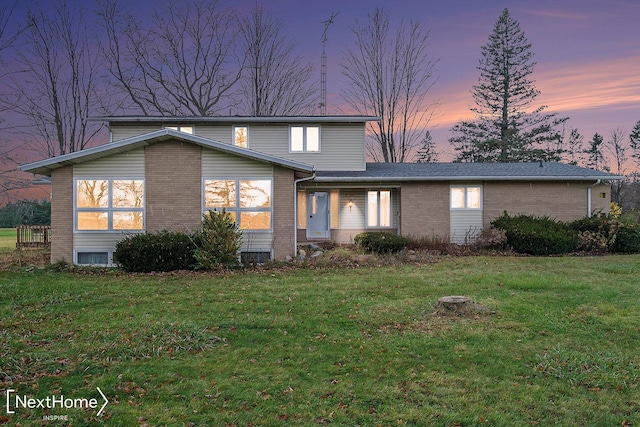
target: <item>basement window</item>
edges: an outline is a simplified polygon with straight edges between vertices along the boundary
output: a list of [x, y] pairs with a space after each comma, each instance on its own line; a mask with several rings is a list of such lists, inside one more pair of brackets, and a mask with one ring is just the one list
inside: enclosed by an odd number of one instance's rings
[[77, 260], [76, 264], [81, 265], [109, 265], [109, 256], [108, 252], [77, 252]]

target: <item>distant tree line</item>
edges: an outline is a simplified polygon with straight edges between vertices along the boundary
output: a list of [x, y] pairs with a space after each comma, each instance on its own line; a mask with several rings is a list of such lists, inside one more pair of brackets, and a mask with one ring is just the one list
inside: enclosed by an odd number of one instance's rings
[[20, 201], [8, 203], [0, 209], [0, 228], [12, 228], [21, 225], [51, 225], [51, 203], [46, 200], [20, 200]]

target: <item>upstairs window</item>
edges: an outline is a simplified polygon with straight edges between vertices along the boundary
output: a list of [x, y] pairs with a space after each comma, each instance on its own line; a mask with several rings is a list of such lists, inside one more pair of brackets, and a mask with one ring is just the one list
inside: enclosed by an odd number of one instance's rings
[[97, 180], [80, 179], [76, 181], [75, 196], [75, 215], [76, 231], [111, 231], [144, 230], [144, 180], [137, 180], [95, 179]]
[[290, 126], [290, 152], [320, 152], [320, 126]]
[[452, 186], [450, 199], [451, 203], [451, 209], [481, 209], [482, 204], [481, 201], [481, 186]]
[[238, 147], [244, 148], [248, 148], [248, 126], [235, 126], [233, 129], [233, 144]]
[[193, 134], [193, 126], [187, 125], [178, 125], [174, 126], [165, 126], [166, 129], [170, 129], [190, 134]]

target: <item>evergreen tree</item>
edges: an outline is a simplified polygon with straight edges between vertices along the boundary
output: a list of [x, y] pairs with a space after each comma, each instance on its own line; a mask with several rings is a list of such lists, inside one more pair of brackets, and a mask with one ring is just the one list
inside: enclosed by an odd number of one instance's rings
[[573, 165], [577, 165], [580, 155], [584, 151], [582, 147], [583, 143], [583, 136], [575, 128], [571, 130], [567, 144], [567, 148], [565, 151], [565, 157], [569, 164]]
[[599, 133], [595, 133], [592, 139], [589, 143], [589, 147], [583, 151], [586, 156], [586, 166], [593, 169], [598, 170], [605, 170], [609, 169], [605, 165], [605, 160], [603, 152], [603, 145], [604, 141], [603, 137]]
[[632, 151], [632, 158], [634, 158], [639, 168], [640, 166], [640, 119], [634, 127], [629, 136], [630, 142], [630, 147]]
[[560, 118], [555, 114], [542, 113], [547, 106], [541, 106], [530, 111], [533, 102], [539, 93], [530, 77], [533, 72], [534, 63], [531, 45], [519, 25], [509, 14], [509, 10], [505, 8], [495, 26], [487, 44], [481, 47], [482, 58], [479, 63], [480, 76], [478, 84], [473, 87], [472, 93], [476, 106], [471, 109], [477, 116], [476, 120], [459, 122], [453, 128], [454, 136], [449, 140], [458, 153], [456, 160], [461, 161], [489, 162], [493, 161], [508, 162], [550, 160], [555, 161], [560, 160], [562, 152], [558, 147], [562, 137], [556, 128], [569, 118]]
[[417, 152], [417, 163], [430, 163], [438, 161], [439, 152], [437, 152], [435, 148], [435, 144], [431, 135], [430, 131], [426, 131], [425, 136], [422, 141], [422, 146]]

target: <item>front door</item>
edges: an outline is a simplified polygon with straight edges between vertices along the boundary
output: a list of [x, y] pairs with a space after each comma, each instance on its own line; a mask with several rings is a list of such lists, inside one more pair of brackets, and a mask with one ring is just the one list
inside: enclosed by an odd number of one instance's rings
[[326, 192], [316, 192], [307, 194], [307, 226], [306, 235], [307, 239], [330, 239], [329, 214], [329, 194]]

